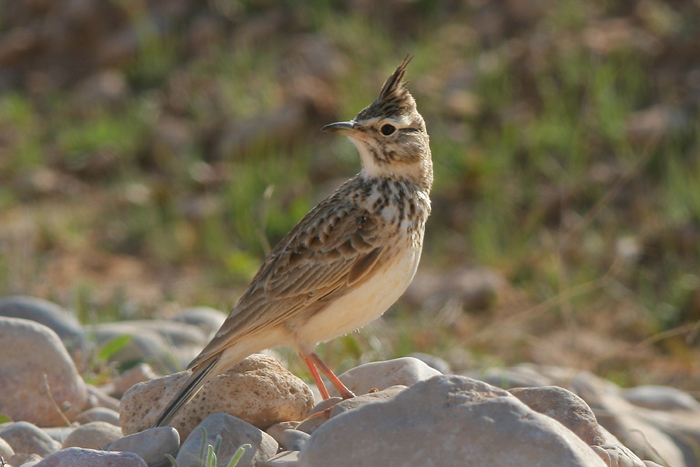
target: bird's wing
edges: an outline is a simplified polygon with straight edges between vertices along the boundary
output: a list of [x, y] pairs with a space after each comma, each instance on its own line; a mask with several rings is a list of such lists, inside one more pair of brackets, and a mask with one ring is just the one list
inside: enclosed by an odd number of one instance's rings
[[189, 368], [195, 367], [217, 355], [229, 346], [250, 334], [274, 327], [294, 315], [315, 308], [321, 308], [333, 299], [345, 293], [368, 277], [368, 273], [385, 260], [387, 253], [380, 243], [380, 226], [376, 218], [349, 202], [344, 203], [333, 196], [313, 209], [269, 254], [252, 282], [212, 340], [199, 355], [190, 363]]

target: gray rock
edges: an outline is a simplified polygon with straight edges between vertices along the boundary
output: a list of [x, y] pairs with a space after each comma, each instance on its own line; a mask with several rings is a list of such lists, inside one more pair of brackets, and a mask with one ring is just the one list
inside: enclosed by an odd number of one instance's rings
[[[382, 390], [392, 386], [400, 385], [409, 386], [441, 373], [415, 358], [405, 357], [386, 361], [367, 363], [351, 369], [339, 376], [340, 380], [352, 391], [357, 395], [365, 394], [373, 389]], [[328, 388], [331, 396], [339, 395], [334, 386]]]
[[196, 351], [190, 348], [178, 349], [169, 344], [159, 331], [150, 327], [134, 322], [117, 322], [113, 323], [102, 323], [91, 327], [87, 332], [94, 337], [98, 345], [102, 345], [113, 339], [126, 335], [131, 335], [131, 341], [110, 359], [115, 362], [127, 362], [140, 361], [152, 364], [158, 371], [169, 373], [183, 367], [186, 367], [190, 360], [196, 355]]
[[100, 407], [95, 407], [83, 412], [76, 418], [76, 422], [84, 425], [88, 423], [97, 421], [106, 422], [116, 426], [120, 426], [119, 419], [119, 413], [111, 409]]
[[241, 445], [250, 444], [252, 448], [248, 449], [239, 462], [238, 467], [258, 466], [265, 460], [276, 454], [279, 445], [271, 436], [250, 424], [233, 416], [222, 413], [216, 413], [206, 418], [183, 443], [176, 459], [180, 467], [199, 467], [199, 460], [202, 441], [202, 432], [199, 427], [204, 427], [207, 432], [207, 442], [214, 446], [218, 434], [223, 440], [218, 457], [219, 465], [226, 465]]
[[331, 397], [318, 403], [300, 424], [295, 428], [301, 431], [305, 432], [309, 434], [330, 418], [330, 412], [332, 407], [343, 400], [341, 397]]
[[153, 428], [118, 439], [104, 447], [105, 450], [110, 451], [132, 452], [138, 454], [150, 466], [158, 463], [164, 460], [167, 453], [173, 456], [177, 454], [180, 443], [179, 433], [173, 427], [163, 427]]
[[122, 437], [122, 433], [120, 428], [110, 423], [99, 421], [95, 421], [81, 426], [77, 428], [68, 436], [63, 444], [63, 448], [76, 447], [90, 449], [103, 449], [104, 446]]
[[208, 335], [200, 327], [184, 322], [180, 322], [169, 320], [135, 320], [133, 321], [121, 321], [117, 324], [137, 327], [154, 331], [161, 335], [165, 342], [172, 346], [179, 347], [194, 346], [203, 347], [209, 342]]
[[578, 437], [555, 420], [534, 411], [507, 392], [481, 382], [458, 376], [437, 376], [415, 384], [388, 401], [369, 404], [346, 412], [331, 419], [315, 431], [299, 455], [298, 467], [327, 466], [331, 458], [335, 467], [366, 465], [380, 465], [384, 467], [415, 465], [426, 467], [452, 465], [468, 465], [472, 467], [513, 467], [527, 465], [555, 465], [561, 467], [604, 467], [605, 463]]
[[60, 449], [61, 445], [50, 437], [39, 428], [32, 424], [27, 422], [15, 422], [4, 428], [0, 433], [0, 438], [4, 439], [12, 448], [16, 454], [36, 454], [45, 457]]
[[[24, 420], [40, 426], [57, 426], [65, 423], [65, 418], [71, 421], [87, 407], [88, 395], [86, 387], [67, 351], [54, 331], [39, 323], [22, 319], [1, 317], [0, 322], [0, 376], [0, 412], [15, 420]], [[51, 394], [50, 398], [47, 393], [47, 384]]]
[[83, 342], [82, 327], [78, 320], [69, 312], [56, 304], [37, 298], [22, 296], [12, 296], [4, 299], [0, 300], [0, 316], [12, 318], [20, 318], [38, 322], [51, 329], [57, 334], [67, 348], [71, 350], [75, 349], [82, 348]]
[[309, 434], [295, 429], [289, 429], [284, 431], [283, 431], [280, 437], [280, 444], [283, 449], [290, 451], [300, 451], [311, 436]]
[[637, 406], [658, 410], [668, 411], [675, 410], [696, 412], [700, 412], [700, 403], [689, 394], [678, 389], [666, 386], [648, 385], [627, 389], [621, 391], [621, 395], [629, 402]]
[[280, 439], [281, 440], [283, 436], [283, 432], [289, 429], [296, 429], [301, 423], [297, 421], [286, 421], [284, 422], [280, 422], [273, 425], [264, 431], [271, 436], [281, 445]]
[[62, 445], [67, 437], [75, 430], [75, 427], [71, 426], [70, 427], [65, 426], [61, 427], [56, 427], [40, 428], [53, 439], [58, 442]]
[[[180, 410], [170, 424], [180, 432], [181, 439], [187, 437], [197, 425], [211, 414], [221, 412], [233, 415], [263, 429], [281, 421], [296, 420], [303, 419], [313, 406], [313, 395], [306, 384], [282, 366], [280, 362], [266, 355], [256, 354], [245, 359], [223, 374], [218, 376], [203, 386], [194, 398]], [[182, 372], [174, 375], [137, 384], [125, 393], [121, 401], [120, 421], [125, 434], [131, 434], [149, 428], [173, 395], [189, 376], [190, 372]]]
[[207, 307], [193, 307], [191, 308], [187, 308], [171, 319], [172, 321], [181, 322], [197, 326], [209, 335], [215, 332], [220, 328], [227, 316], [227, 314], [215, 309]]
[[147, 467], [145, 461], [135, 454], [128, 452], [113, 452], [71, 447], [57, 452], [49, 456], [39, 463], [34, 467]]
[[402, 385], [396, 385], [383, 390], [359, 396], [341, 401], [333, 406], [330, 412], [330, 419], [345, 412], [351, 410], [356, 409], [370, 403], [385, 401], [392, 399], [407, 387]]
[[5, 459], [8, 459], [12, 457], [15, 453], [14, 451], [7, 441], [6, 441], [2, 438], [0, 438], [0, 456]]

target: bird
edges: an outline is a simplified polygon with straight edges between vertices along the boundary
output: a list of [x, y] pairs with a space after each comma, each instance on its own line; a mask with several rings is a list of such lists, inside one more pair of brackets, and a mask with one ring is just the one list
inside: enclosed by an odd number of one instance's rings
[[361, 163], [361, 171], [344, 183], [309, 212], [268, 254], [252, 281], [212, 339], [187, 368], [193, 372], [157, 418], [153, 426], [166, 426], [204, 384], [253, 353], [281, 345], [294, 347], [308, 367], [324, 400], [330, 395], [319, 373], [319, 369], [336, 388], [343, 398], [355, 397], [314, 351], [317, 344], [357, 330], [382, 315], [403, 293], [413, 279], [421, 257], [426, 221], [431, 211], [430, 192], [433, 182], [433, 165], [426, 124], [404, 82], [405, 70], [412, 57], [407, 56], [385, 82], [377, 98], [352, 120], [326, 125], [320, 130], [348, 137], [357, 149]]

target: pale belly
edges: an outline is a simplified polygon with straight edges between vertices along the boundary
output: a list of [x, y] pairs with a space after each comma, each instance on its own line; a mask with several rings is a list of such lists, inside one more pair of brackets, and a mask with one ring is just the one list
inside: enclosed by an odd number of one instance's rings
[[349, 293], [339, 298], [327, 307], [307, 320], [296, 332], [297, 345], [302, 352], [312, 352], [317, 343], [326, 341], [353, 331], [367, 324], [380, 316], [402, 295], [414, 277], [420, 259], [421, 249], [407, 249], [391, 262], [384, 265], [382, 270]]

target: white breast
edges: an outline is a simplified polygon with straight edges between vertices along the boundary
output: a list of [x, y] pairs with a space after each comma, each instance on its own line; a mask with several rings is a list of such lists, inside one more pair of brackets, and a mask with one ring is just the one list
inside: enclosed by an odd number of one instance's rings
[[297, 345], [302, 349], [311, 352], [317, 343], [326, 341], [353, 331], [367, 324], [380, 316], [402, 295], [414, 277], [420, 258], [421, 250], [410, 248], [403, 251], [392, 261], [387, 264], [371, 278], [349, 293], [343, 296], [307, 321], [297, 332]]

